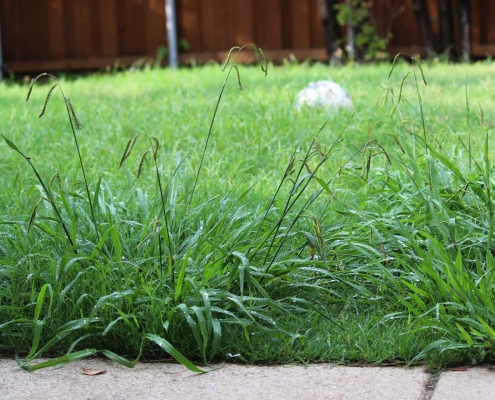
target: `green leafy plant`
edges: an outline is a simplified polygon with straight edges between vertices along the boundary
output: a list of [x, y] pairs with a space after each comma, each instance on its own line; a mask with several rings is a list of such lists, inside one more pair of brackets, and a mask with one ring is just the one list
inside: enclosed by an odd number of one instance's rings
[[[303, 216], [310, 215], [315, 228], [324, 216], [316, 217], [307, 211], [322, 191], [305, 194], [317, 171], [333, 152], [333, 146], [325, 153], [316, 138], [300, 163], [291, 157], [279, 188], [288, 183], [292, 186], [283, 211], [274, 225], [268, 218], [269, 214], [278, 214], [274, 207], [279, 189], [265, 211], [247, 212], [227, 197], [197, 198], [200, 175], [220, 102], [231, 72], [235, 69], [239, 87], [241, 78], [235, 61], [240, 48], [233, 48], [223, 68], [228, 72], [218, 98], [195, 176], [190, 179], [183, 159], [179, 159], [169, 177], [165, 178], [160, 163], [158, 138], [149, 136], [150, 147], [140, 158], [137, 176], [142, 177], [147, 168], [147, 159], [151, 156], [157, 190], [151, 199], [138, 187], [129, 193], [124, 206], [116, 207], [106, 193], [113, 190], [101, 177], [93, 194], [85, 179], [86, 200], [76, 192], [70, 193], [46, 183], [27, 156], [10, 140], [4, 137], [5, 142], [25, 159], [33, 169], [57, 218], [45, 214], [42, 207], [37, 205], [29, 222], [29, 246], [40, 249], [53, 247], [51, 256], [28, 265], [36, 271], [33, 278], [10, 289], [22, 293], [29, 289], [27, 303], [20, 298], [12, 308], [17, 315], [1, 326], [3, 336], [14, 338], [17, 331], [32, 330], [33, 338], [28, 354], [19, 363], [24, 369], [33, 370], [100, 353], [131, 368], [140, 359], [145, 343], [154, 343], [189, 369], [201, 373], [176, 346], [177, 337], [190, 339], [190, 353], [199, 354], [202, 363], [208, 363], [219, 354], [224, 328], [234, 325], [240, 326], [248, 343], [253, 332], [292, 337], [293, 333], [283, 327], [271, 314], [296, 314], [311, 307], [324, 316], [326, 311], [298, 295], [297, 287], [307, 279], [309, 262], [299, 259], [302, 250], [315, 240], [322, 245], [322, 232], [300, 234], [296, 228]], [[115, 344], [106, 339], [121, 324], [125, 325], [134, 343], [131, 362], [113, 351]], [[64, 96], [81, 166], [82, 158], [75, 130], [80, 125], [70, 101]], [[138, 139], [136, 134], [126, 145], [119, 167], [126, 169]], [[56, 359], [32, 366], [32, 361], [49, 352], [58, 353], [65, 348], [66, 354]], [[77, 221], [88, 221], [88, 209], [97, 234], [91, 236]], [[261, 48], [252, 45], [263, 72], [267, 74], [267, 63]], [[324, 248], [319, 246], [321, 273], [325, 271]], [[43, 115], [54, 88], [60, 85], [58, 81], [48, 92], [41, 115]], [[64, 246], [57, 231], [61, 227], [70, 245]], [[297, 172], [293, 181], [289, 177], [297, 164]], [[288, 285], [289, 291], [279, 289], [278, 284]], [[316, 156], [320, 158], [314, 167], [310, 166]], [[314, 291], [324, 292], [314, 285]]]
[[[294, 80], [328, 74], [327, 67], [291, 65], [277, 70], [277, 79], [264, 80], [263, 73], [236, 65], [234, 49], [225, 70], [235, 81], [222, 84], [222, 102], [229, 105], [201, 130], [213, 91], [209, 84], [217, 70], [212, 66], [174, 71], [145, 70], [104, 77], [90, 77], [62, 84], [70, 91], [79, 90], [77, 104], [94, 117], [84, 125], [99, 134], [83, 136], [90, 144], [80, 147], [89, 177], [101, 172], [101, 177], [88, 184], [96, 225], [93, 221], [85, 186], [79, 182], [79, 160], [65, 150], [55, 157], [49, 153], [64, 143], [62, 123], [55, 113], [37, 124], [0, 106], [6, 140], [0, 168], [8, 167], [2, 181], [0, 233], [0, 352], [8, 356], [17, 354], [21, 366], [30, 370], [99, 354], [131, 367], [139, 360], [172, 357], [196, 372], [208, 370], [200, 364], [229, 360], [241, 362], [362, 362], [427, 363], [429, 367], [493, 361], [493, 162], [490, 150], [492, 114], [456, 103], [458, 97], [466, 101], [465, 76], [451, 66], [422, 66], [395, 60], [393, 71], [383, 65], [334, 71], [347, 79], [357, 80], [356, 115], [329, 115], [313, 110], [291, 113]], [[485, 87], [489, 75], [484, 65], [472, 68], [469, 82], [481, 104], [488, 102]], [[131, 138], [119, 152], [110, 147], [124, 134]], [[384, 78], [382, 96], [375, 105], [375, 81]], [[260, 91], [236, 91], [242, 85], [260, 84]], [[310, 121], [319, 120], [315, 137], [305, 129]], [[62, 106], [52, 98], [46, 111]], [[43, 145], [29, 146], [43, 134]], [[54, 174], [58, 160], [65, 167]], [[436, 96], [451, 90], [458, 95]], [[42, 355], [56, 358], [37, 362]], [[210, 108], [220, 110], [218, 100]]]
[[354, 44], [356, 52], [356, 58], [361, 61], [378, 61], [388, 58], [387, 46], [392, 37], [390, 31], [385, 37], [378, 35], [375, 27], [372, 22], [372, 12], [373, 2], [368, 0], [351, 0], [335, 5], [337, 12], [336, 18], [338, 23], [342, 26], [352, 25], [355, 35]]

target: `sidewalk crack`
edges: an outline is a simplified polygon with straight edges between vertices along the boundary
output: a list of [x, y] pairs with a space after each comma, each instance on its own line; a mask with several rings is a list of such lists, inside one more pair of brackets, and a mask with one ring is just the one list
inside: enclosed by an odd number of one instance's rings
[[436, 385], [440, 377], [441, 373], [440, 371], [432, 373], [430, 371], [430, 376], [424, 388], [423, 395], [422, 393], [421, 400], [430, 400], [433, 396]]

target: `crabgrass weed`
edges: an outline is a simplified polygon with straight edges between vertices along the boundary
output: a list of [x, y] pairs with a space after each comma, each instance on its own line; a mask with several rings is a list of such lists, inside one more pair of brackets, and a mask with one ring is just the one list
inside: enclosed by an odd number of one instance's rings
[[[397, 59], [389, 78], [390, 64], [329, 69], [322, 65], [267, 65], [261, 49], [253, 47], [262, 68], [235, 65], [235, 50], [223, 69], [216, 65], [173, 71], [148, 68], [109, 75], [96, 74], [76, 79], [40, 77], [24, 104], [28, 86], [0, 84], [0, 129], [5, 140], [0, 145], [0, 353], [15, 356], [28, 371], [100, 353], [131, 368], [140, 359], [171, 357], [195, 372], [205, 371], [199, 365], [224, 359], [255, 363], [326, 361], [343, 363], [362, 362], [427, 363], [432, 366], [493, 360], [495, 339], [493, 173], [493, 159], [490, 150], [494, 120], [494, 101], [486, 89], [493, 84], [493, 66], [485, 64], [466, 66], [407, 63]], [[331, 78], [349, 90], [356, 110], [336, 113], [315, 109], [293, 110], [295, 94], [311, 81]], [[43, 365], [32, 362], [42, 355], [56, 357]], [[59, 86], [71, 97], [56, 93]]]

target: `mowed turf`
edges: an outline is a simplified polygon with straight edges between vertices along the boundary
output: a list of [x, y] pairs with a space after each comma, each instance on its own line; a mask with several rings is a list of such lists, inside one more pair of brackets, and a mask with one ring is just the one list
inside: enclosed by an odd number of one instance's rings
[[[73, 359], [100, 352], [115, 360], [171, 356], [188, 365], [182, 354], [201, 363], [237, 354], [237, 359], [247, 362], [331, 361], [336, 362], [429, 362], [430, 366], [491, 360], [495, 324], [492, 191], [493, 175], [491, 147], [494, 98], [490, 91], [495, 76], [492, 64], [456, 65], [398, 63], [389, 78], [391, 65], [331, 68], [321, 65], [270, 66], [267, 77], [258, 67], [238, 66], [243, 90], [239, 90], [235, 70], [225, 90], [209, 137], [209, 126], [226, 73], [217, 65], [175, 71], [149, 70], [61, 79], [61, 85], [83, 127], [76, 132], [87, 177], [84, 181], [65, 104], [57, 89], [53, 92], [44, 117], [38, 118], [53, 82], [39, 80], [26, 104], [27, 85], [2, 84], [0, 94], [0, 132], [32, 162], [53, 197], [48, 196], [29, 164], [5, 142], [0, 143], [0, 268], [0, 351], [7, 354], [19, 353], [28, 362], [40, 355], [72, 354]], [[333, 79], [348, 90], [355, 106], [354, 111], [294, 110], [296, 92], [318, 79]], [[137, 135], [131, 153], [125, 152], [128, 142]]]

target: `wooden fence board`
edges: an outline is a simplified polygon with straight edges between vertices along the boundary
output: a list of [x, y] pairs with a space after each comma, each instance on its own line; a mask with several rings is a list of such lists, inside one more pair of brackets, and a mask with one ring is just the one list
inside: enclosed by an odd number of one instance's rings
[[106, 57], [118, 56], [118, 34], [117, 13], [116, 0], [106, 0], [99, 3], [99, 11], [101, 15], [100, 21], [101, 56]]
[[228, 28], [229, 21], [231, 18], [228, 14], [227, 9], [229, 0], [202, 0], [202, 11], [203, 49], [205, 51], [215, 51], [229, 47]]
[[409, 46], [413, 44], [417, 45], [419, 48], [421, 45], [421, 41], [415, 20], [411, 1], [405, 7], [405, 11], [396, 17], [392, 24], [393, 40], [393, 44], [397, 46]]
[[144, 55], [144, 51], [143, 44], [145, 43], [144, 30], [144, 13], [143, 0], [129, 0], [127, 1], [117, 1], [116, 4], [117, 13], [118, 41], [119, 55], [128, 56], [138, 54]]
[[48, 11], [48, 40], [49, 46], [48, 51], [49, 55], [47, 58], [51, 60], [56, 59], [62, 59], [66, 58], [66, 44], [65, 35], [61, 34], [64, 30], [64, 7], [63, 0], [50, 0], [47, 7]]
[[289, 0], [290, 12], [290, 28], [291, 48], [311, 48], [311, 39], [310, 20], [311, 16], [310, 11], [310, 5], [311, 1], [305, 0]]
[[145, 10], [145, 21], [144, 25], [146, 42], [146, 56], [155, 57], [157, 53], [157, 49], [161, 46], [167, 46], [166, 37], [165, 10], [165, 0], [147, 0]]
[[323, 48], [324, 44], [323, 31], [321, 18], [319, 12], [316, 1], [310, 1], [310, 9], [311, 17], [310, 15], [311, 38], [311, 48]]
[[60, 60], [36, 61], [17, 61], [9, 62], [9, 70], [17, 72], [41, 72], [67, 70], [92, 70], [116, 65], [129, 67], [143, 57], [137, 56], [121, 56], [117, 58], [113, 57], [83, 58], [68, 58]]
[[[106, 65], [114, 65], [117, 59], [124, 65], [130, 65], [141, 57], [154, 57], [159, 46], [167, 46], [165, 19], [165, 0], [0, 0], [0, 13], [3, 42], [3, 56], [6, 69], [15, 71], [44, 70], [50, 67], [56, 69], [72, 69], [99, 68]], [[292, 54], [300, 61], [306, 58], [325, 59], [322, 27], [316, 0], [177, 0], [178, 39], [186, 39], [190, 46], [189, 51], [180, 55], [182, 62], [193, 59], [199, 62], [224, 59], [230, 47], [255, 42], [265, 51], [269, 59], [277, 61]], [[392, 54], [398, 49], [419, 54], [422, 50], [420, 38], [412, 8], [412, 0], [375, 0], [374, 11], [379, 10], [376, 15], [378, 23], [386, 27], [392, 25], [393, 39], [389, 47]], [[491, 0], [471, 0], [473, 56], [482, 56], [486, 53], [495, 54], [495, 3]], [[428, 0], [434, 30], [438, 31], [438, 12], [436, 0]], [[407, 1], [404, 11], [392, 23], [394, 11]], [[242, 53], [239, 60], [254, 60], [253, 56]], [[459, 39], [459, 26], [455, 22], [455, 38]]]
[[23, 10], [26, 5], [23, 0], [18, 0], [14, 2], [13, 12], [18, 15], [17, 16], [19, 23], [19, 30], [16, 35], [18, 42], [14, 44], [19, 47], [19, 50], [15, 52], [21, 55], [19, 58], [23, 60], [30, 59], [35, 59], [32, 49], [32, 42], [26, 39], [29, 36], [32, 29], [28, 28], [26, 29], [22, 29], [23, 26], [30, 27], [30, 17], [29, 13]]
[[282, 33], [281, 31], [282, 44], [282, 48], [292, 48], [292, 38], [291, 31], [292, 26], [291, 17], [292, 19], [291, 12], [291, 0], [286, 0], [282, 2], [281, 0], [279, 13], [281, 14], [281, 25]]
[[483, 25], [486, 31], [485, 43], [495, 43], [495, 4], [491, 1], [487, 1], [485, 0], [480, 8], [482, 10], [483, 20], [484, 24]]
[[76, 57], [85, 58], [90, 56], [92, 52], [91, 30], [90, 15], [90, 4], [89, 0], [79, 0], [73, 1], [72, 14], [72, 28], [74, 33], [75, 51]]
[[480, 16], [479, 3], [481, 3], [477, 0], [473, 0], [475, 1], [472, 1], [471, 16], [472, 30], [472, 37], [473, 43], [480, 43], [481, 41], [481, 32], [480, 27], [481, 23]]
[[91, 48], [91, 57], [100, 57], [102, 54], [102, 20], [102, 14], [100, 9], [101, 1], [99, 0], [89, 0], [90, 26]]
[[23, 59], [40, 59], [41, 53], [40, 49], [41, 43], [40, 20], [40, 4], [37, 2], [33, 3], [28, 0], [17, 0], [16, 3], [18, 3], [20, 7], [20, 13], [21, 20], [20, 27], [21, 27], [20, 34], [20, 42], [18, 43], [23, 51], [21, 57]]
[[200, 0], [181, 0], [180, 6], [177, 10], [177, 15], [178, 35], [179, 39], [187, 40], [191, 52], [197, 52], [203, 50], [202, 34], [201, 36], [202, 27], [201, 23], [202, 19], [202, 10]]
[[231, 29], [229, 35], [233, 39], [232, 46], [242, 46], [250, 43], [255, 42], [254, 19], [254, 15], [253, 0], [230, 0], [230, 10], [231, 14], [230, 25]]
[[31, 8], [28, 12], [25, 8], [24, 13], [29, 17], [31, 32], [27, 39], [32, 47], [32, 57], [35, 59], [42, 59], [48, 57], [48, 28], [45, 22], [47, 19], [47, 8], [42, 3], [32, 4]]
[[75, 32], [73, 26], [74, 4], [74, 0], [65, 0], [63, 9], [64, 13], [63, 19], [64, 23], [64, 32], [66, 44], [66, 58], [77, 58], [77, 53], [75, 36]]
[[[10, 58], [11, 60], [14, 56], [13, 45], [12, 41], [14, 40], [15, 36], [15, 32], [12, 25], [13, 20], [11, 15], [13, 14], [11, 1], [0, 1], [0, 35], [3, 39], [2, 46], [3, 51], [2, 54], [2, 61]], [[9, 36], [8, 40], [4, 39], [7, 37], [8, 32]]]
[[254, 10], [255, 32], [255, 42], [262, 48], [267, 50], [272, 49], [283, 49], [281, 13], [280, 14], [281, 5], [281, 0], [254, 0]]
[[[279, 60], [286, 59], [292, 55], [298, 60], [303, 60], [307, 59], [316, 60], [326, 60], [326, 52], [324, 48], [319, 48], [317, 49], [285, 49], [267, 50], [265, 54], [268, 60]], [[228, 51], [214, 51], [210, 52], [184, 53], [179, 56], [182, 63], [187, 64], [191, 63], [193, 61], [198, 64], [212, 61], [223, 62], [226, 58], [228, 54]], [[253, 51], [247, 50], [238, 54], [237, 62], [242, 63], [256, 63], [257, 61], [256, 57]]]
[[456, 4], [455, 3], [452, 11], [453, 25], [453, 39], [455, 43], [454, 49], [457, 53], [459, 50], [459, 46], [458, 44], [460, 40], [460, 35], [459, 22], [457, 12], [458, 9]]

